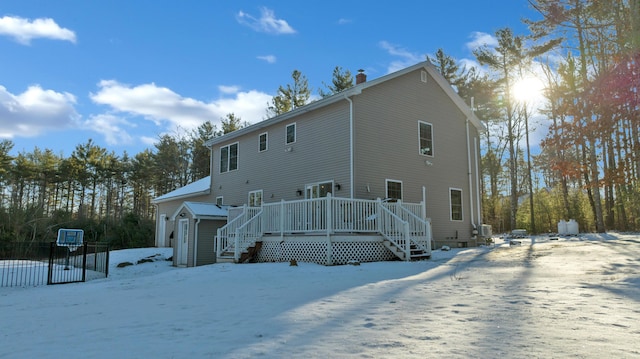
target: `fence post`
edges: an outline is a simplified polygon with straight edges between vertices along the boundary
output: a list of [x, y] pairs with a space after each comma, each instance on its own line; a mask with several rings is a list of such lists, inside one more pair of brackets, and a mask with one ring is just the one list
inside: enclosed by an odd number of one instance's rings
[[86, 278], [87, 260], [87, 254], [88, 242], [84, 242], [83, 245], [83, 250], [82, 269], [82, 282], [86, 282]]
[[48, 270], [47, 285], [51, 285], [52, 283], [53, 269], [53, 265], [55, 246], [55, 242], [50, 242], [49, 262]]

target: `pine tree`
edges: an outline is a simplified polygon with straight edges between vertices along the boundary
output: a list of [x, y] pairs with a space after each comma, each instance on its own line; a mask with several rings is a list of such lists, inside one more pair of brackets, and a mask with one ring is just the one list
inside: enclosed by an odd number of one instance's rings
[[286, 87], [280, 86], [278, 90], [278, 94], [272, 98], [272, 101], [267, 110], [267, 114], [270, 118], [290, 111], [307, 104], [309, 100], [311, 92], [308, 86], [308, 80], [300, 71], [294, 70], [292, 74], [293, 83], [285, 86]]
[[354, 86], [354, 82], [353, 77], [350, 71], [348, 70], [343, 71], [341, 67], [336, 66], [333, 71], [332, 84], [328, 85], [323, 82], [323, 85], [329, 90], [326, 92], [321, 89], [319, 91], [320, 96], [324, 98], [340, 92], [350, 88]]

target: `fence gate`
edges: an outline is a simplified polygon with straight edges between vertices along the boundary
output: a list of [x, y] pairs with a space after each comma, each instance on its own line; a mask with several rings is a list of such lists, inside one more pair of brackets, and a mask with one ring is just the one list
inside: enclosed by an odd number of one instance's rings
[[0, 246], [0, 287], [21, 286], [19, 287], [82, 282], [88, 280], [107, 277], [109, 264], [109, 249], [107, 244], [90, 244], [86, 242], [79, 246], [58, 246], [56, 242], [46, 243], [18, 242], [20, 243], [6, 243]]

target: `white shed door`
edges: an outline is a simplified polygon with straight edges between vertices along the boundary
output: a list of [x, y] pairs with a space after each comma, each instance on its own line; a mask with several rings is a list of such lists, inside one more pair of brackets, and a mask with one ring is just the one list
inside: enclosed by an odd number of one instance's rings
[[189, 219], [179, 219], [178, 236], [178, 246], [177, 250], [178, 254], [178, 258], [177, 265], [182, 266], [187, 266], [188, 250], [188, 245], [189, 237], [188, 239], [189, 227]]

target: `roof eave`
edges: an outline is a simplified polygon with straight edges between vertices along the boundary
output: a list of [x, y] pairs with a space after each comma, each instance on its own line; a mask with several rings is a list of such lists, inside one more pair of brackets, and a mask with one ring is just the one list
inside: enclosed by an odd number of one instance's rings
[[211, 189], [209, 187], [208, 189], [201, 191], [180, 195], [170, 197], [161, 199], [160, 200], [156, 199], [152, 199], [151, 202], [153, 204], [157, 204], [178, 200], [189, 198], [202, 195], [207, 195], [211, 193]]

